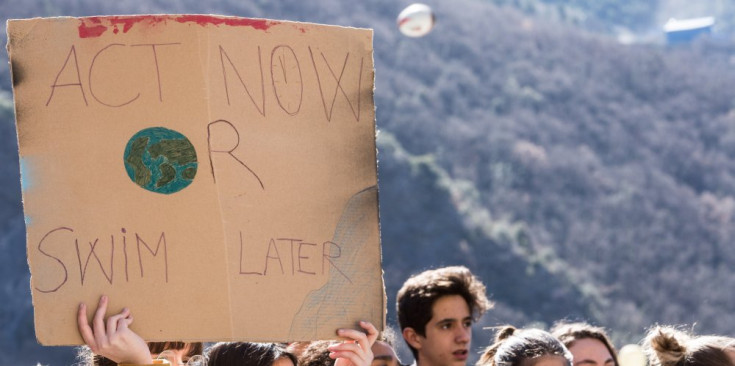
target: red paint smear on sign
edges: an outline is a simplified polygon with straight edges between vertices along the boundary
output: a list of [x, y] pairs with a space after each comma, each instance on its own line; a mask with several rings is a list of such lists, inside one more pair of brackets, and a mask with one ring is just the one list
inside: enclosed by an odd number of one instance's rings
[[84, 38], [97, 37], [104, 33], [107, 29], [107, 27], [103, 25], [88, 25], [83, 22], [78, 26], [79, 37]]
[[161, 20], [155, 18], [157, 17], [147, 16], [142, 17], [113, 17], [107, 18], [113, 26], [117, 29], [118, 25], [123, 25], [123, 33], [127, 33], [132, 27], [136, 23], [145, 20], [149, 20], [153, 22], [157, 22]]
[[244, 26], [248, 26], [258, 30], [266, 30], [271, 26], [279, 23], [279, 22], [262, 19], [237, 18], [233, 17], [220, 17], [205, 15], [158, 16], [143, 15], [141, 16], [121, 16], [99, 17], [90, 17], [80, 18], [80, 24], [78, 28], [80, 38], [91, 38], [100, 36], [111, 27], [114, 34], [118, 34], [120, 25], [122, 28], [122, 32], [127, 33], [136, 23], [145, 22], [151, 25], [169, 20], [175, 20], [181, 23], [192, 22], [202, 26], [213, 25]]
[[126, 33], [132, 28], [134, 24], [145, 21], [150, 24], [154, 24], [164, 21], [171, 17], [161, 16], [156, 16], [145, 15], [141, 16], [122, 16], [100, 17], [90, 17], [80, 18], [79, 33], [79, 38], [84, 38], [97, 37], [103, 34], [109, 27], [113, 27], [113, 33], [117, 34], [119, 31], [119, 26], [122, 26], [123, 33]]
[[258, 30], [268, 30], [273, 25], [279, 24], [279, 22], [262, 19], [239, 18], [229, 17], [218, 17], [206, 15], [183, 15], [177, 17], [176, 20], [181, 23], [192, 22], [196, 23], [201, 26], [212, 25], [218, 25], [222, 24], [230, 26], [249, 26]]

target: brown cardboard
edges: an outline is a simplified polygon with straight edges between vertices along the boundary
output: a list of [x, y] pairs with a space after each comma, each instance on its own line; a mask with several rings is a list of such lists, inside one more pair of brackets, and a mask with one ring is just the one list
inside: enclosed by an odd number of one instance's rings
[[14, 20], [8, 21], [8, 44], [13, 80], [27, 232], [27, 242], [37, 339], [44, 345], [81, 344], [74, 317], [79, 301], [94, 305], [102, 293], [111, 297], [109, 315], [129, 306], [135, 317], [133, 329], [147, 340], [217, 341], [221, 340], [286, 341], [334, 338], [337, 327], [355, 327], [358, 320], [369, 320], [380, 328], [384, 323], [385, 301], [380, 260], [371, 30], [280, 21], [197, 15], [162, 15]]

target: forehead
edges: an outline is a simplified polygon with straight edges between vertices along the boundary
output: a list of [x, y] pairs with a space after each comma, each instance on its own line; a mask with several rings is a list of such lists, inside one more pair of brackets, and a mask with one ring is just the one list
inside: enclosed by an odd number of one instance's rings
[[376, 341], [371, 348], [371, 350], [373, 353], [375, 358], [382, 356], [385, 356], [396, 357], [395, 352], [392, 347], [388, 344], [384, 342], [380, 341]]
[[194, 356], [188, 354], [191, 349], [190, 345], [186, 347], [181, 349], [169, 349], [165, 350], [158, 354], [154, 353], [151, 355], [155, 358], [158, 357], [168, 359], [172, 358], [179, 359], [183, 359], [187, 356]]
[[585, 350], [604, 351], [610, 353], [604, 343], [598, 339], [592, 338], [582, 338], [576, 340], [568, 347], [570, 351], [574, 348], [581, 351]]
[[471, 316], [469, 306], [462, 296], [458, 295], [446, 295], [437, 299], [432, 306], [432, 320], [436, 321], [446, 319], [463, 319]]
[[593, 358], [606, 359], [611, 357], [611, 355], [604, 343], [599, 340], [592, 338], [584, 338], [575, 340], [569, 348], [569, 351], [573, 354], [575, 359], [586, 358]]
[[726, 354], [733, 364], [735, 364], [735, 349], [729, 348], [731, 349], [726, 350]]

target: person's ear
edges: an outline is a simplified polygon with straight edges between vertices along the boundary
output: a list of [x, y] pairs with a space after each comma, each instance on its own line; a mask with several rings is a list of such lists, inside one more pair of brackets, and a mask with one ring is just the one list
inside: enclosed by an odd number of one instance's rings
[[414, 329], [410, 327], [405, 327], [402, 332], [403, 337], [409, 345], [415, 349], [419, 350], [421, 348], [424, 337], [418, 334]]

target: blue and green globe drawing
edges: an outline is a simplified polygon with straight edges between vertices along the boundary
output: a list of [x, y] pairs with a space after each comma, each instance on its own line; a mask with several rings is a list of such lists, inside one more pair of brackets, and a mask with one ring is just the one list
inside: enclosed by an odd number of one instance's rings
[[187, 187], [193, 180], [197, 171], [197, 156], [193, 145], [184, 135], [176, 131], [161, 127], [152, 127], [140, 131], [131, 137], [125, 149], [124, 156], [125, 168], [130, 179], [139, 186], [153, 192], [165, 194], [175, 193]]

